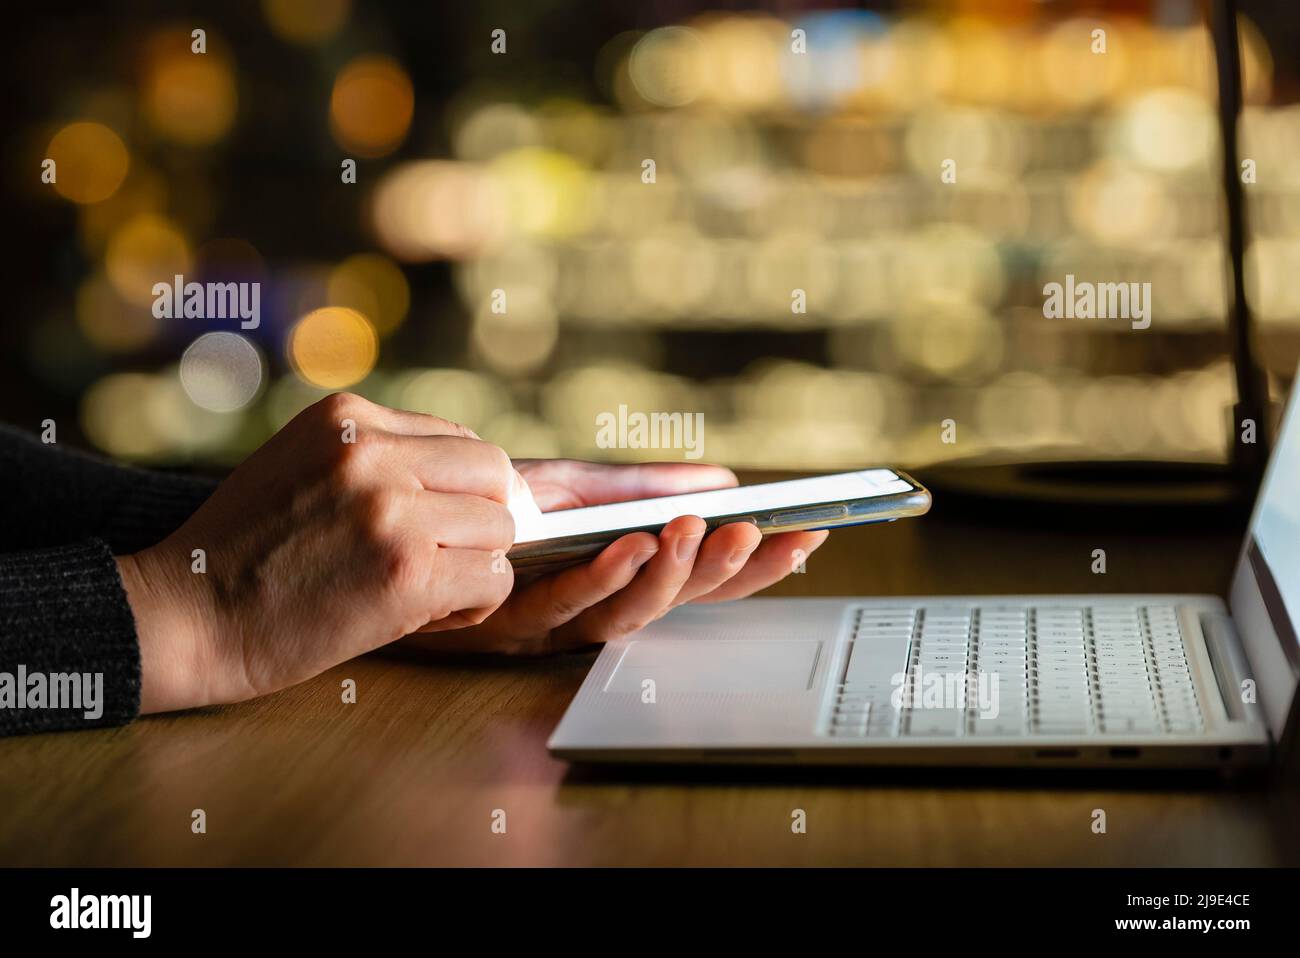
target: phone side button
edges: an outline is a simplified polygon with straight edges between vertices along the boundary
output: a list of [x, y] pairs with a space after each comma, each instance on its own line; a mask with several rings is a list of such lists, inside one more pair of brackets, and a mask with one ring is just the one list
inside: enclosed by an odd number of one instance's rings
[[771, 518], [771, 524], [775, 527], [803, 524], [814, 522], [831, 521], [847, 517], [849, 513], [847, 505], [834, 505], [803, 509], [773, 514]]

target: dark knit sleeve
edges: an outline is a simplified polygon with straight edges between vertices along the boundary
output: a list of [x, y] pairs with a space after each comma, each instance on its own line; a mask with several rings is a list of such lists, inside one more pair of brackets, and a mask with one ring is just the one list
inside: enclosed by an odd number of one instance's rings
[[132, 614], [110, 549], [104, 541], [93, 540], [45, 549], [0, 555], [0, 736], [123, 724], [138, 715], [140, 699], [140, 654]]
[[135, 552], [159, 542], [183, 523], [215, 488], [215, 482], [124, 467], [40, 441], [18, 431], [0, 425], [0, 736], [118, 724], [130, 721], [139, 711], [141, 668], [136, 626], [113, 556]]
[[115, 554], [128, 554], [158, 543], [183, 523], [211, 493], [216, 485], [214, 480], [175, 475], [122, 466], [75, 451], [66, 451], [57, 444], [43, 444], [37, 438], [0, 424], [0, 553], [37, 548], [98, 538], [106, 541]]

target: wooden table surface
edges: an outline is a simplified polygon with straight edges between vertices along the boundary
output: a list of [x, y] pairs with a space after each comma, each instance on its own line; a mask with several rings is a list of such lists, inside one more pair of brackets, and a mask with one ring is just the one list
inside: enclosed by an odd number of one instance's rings
[[[574, 768], [549, 756], [544, 745], [594, 657], [584, 654], [549, 660], [432, 660], [373, 656], [344, 665], [305, 684], [257, 702], [140, 720], [121, 729], [0, 741], [0, 864], [63, 865], [1268, 865], [1300, 863], [1300, 820], [1295, 789], [1270, 780], [1136, 773], [721, 769], [676, 770]], [[922, 520], [840, 531], [775, 593], [828, 595], [1078, 591], [1223, 592], [1235, 557], [1238, 537], [1230, 532], [1173, 536], [999, 528], [933, 515]], [[357, 704], [342, 704], [339, 685], [347, 677], [357, 682]], [[1107, 575], [1089, 572], [1095, 547], [1107, 549]], [[791, 833], [791, 812], [806, 811], [807, 834]], [[191, 832], [192, 810], [206, 811], [207, 834]], [[1107, 833], [1092, 833], [1093, 809], [1106, 811]], [[495, 810], [505, 811], [505, 834], [492, 831]]]

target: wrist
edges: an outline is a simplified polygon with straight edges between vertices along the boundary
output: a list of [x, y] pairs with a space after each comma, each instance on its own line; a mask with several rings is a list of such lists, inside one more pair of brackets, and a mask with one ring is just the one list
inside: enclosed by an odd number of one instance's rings
[[133, 555], [115, 557], [117, 566], [134, 618], [141, 659], [141, 713], [145, 714], [191, 708], [206, 704], [200, 673], [202, 638], [194, 593], [178, 581], [179, 576], [188, 574], [188, 566], [182, 563], [177, 571], [168, 567], [175, 564], [161, 559], [156, 547]]

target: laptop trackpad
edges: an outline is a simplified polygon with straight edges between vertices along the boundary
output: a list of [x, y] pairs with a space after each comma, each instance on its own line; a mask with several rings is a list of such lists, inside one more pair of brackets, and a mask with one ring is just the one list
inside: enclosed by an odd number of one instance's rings
[[604, 688], [606, 692], [642, 694], [645, 680], [653, 680], [657, 693], [795, 692], [811, 689], [822, 642], [810, 640], [744, 640], [655, 639], [630, 642]]

